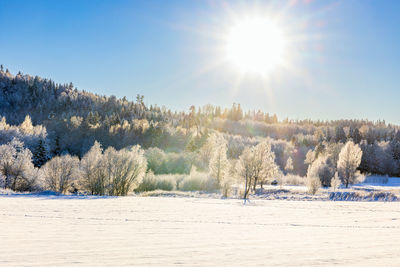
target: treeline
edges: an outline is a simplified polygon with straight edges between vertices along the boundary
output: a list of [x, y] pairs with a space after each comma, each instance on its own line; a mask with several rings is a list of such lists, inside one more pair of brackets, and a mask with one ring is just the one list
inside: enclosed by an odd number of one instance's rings
[[307, 157], [311, 152], [317, 155], [330, 154], [335, 158], [337, 153], [332, 152], [336, 146], [336, 151], [350, 140], [359, 145], [362, 151], [362, 159], [359, 170], [365, 173], [386, 174], [400, 177], [400, 135], [398, 126], [389, 124], [384, 121], [350, 120], [322, 121], [278, 119], [276, 115], [258, 111], [243, 111], [239, 104], [235, 104], [229, 109], [208, 105], [200, 107], [191, 106], [188, 112], [174, 112], [163, 107], [145, 105], [143, 97], [138, 95], [136, 101], [129, 101], [125, 98], [119, 99], [113, 96], [107, 97], [79, 90], [71, 84], [57, 84], [50, 80], [19, 73], [15, 76], [1, 66], [0, 71], [0, 144], [5, 144], [16, 138], [22, 142], [24, 147], [31, 151], [34, 165], [39, 167], [52, 158], [58, 155], [68, 154], [82, 158], [97, 140], [106, 149], [111, 146], [118, 150], [139, 144], [148, 155], [155, 154], [154, 158], [162, 159], [162, 163], [154, 165], [153, 171], [158, 174], [184, 173], [188, 174], [193, 166], [202, 171], [208, 168], [208, 154], [207, 141], [213, 133], [222, 133], [227, 143], [227, 156], [229, 160], [237, 160], [246, 148], [254, 146], [268, 139], [275, 156], [275, 162], [283, 171], [288, 160], [292, 161], [293, 168], [292, 173], [305, 176], [308, 168]]

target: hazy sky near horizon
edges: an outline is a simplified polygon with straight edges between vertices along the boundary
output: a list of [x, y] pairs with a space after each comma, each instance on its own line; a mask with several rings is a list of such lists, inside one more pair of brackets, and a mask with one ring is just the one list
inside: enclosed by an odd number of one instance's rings
[[[166, 1], [130, 1], [126, 0], [106, 1], [46, 1], [0, 0], [0, 62], [13, 73], [19, 72], [46, 77], [60, 83], [73, 82], [78, 88], [101, 94], [123, 96], [133, 100], [137, 94], [144, 94], [146, 103], [163, 105], [174, 110], [188, 110], [191, 105], [214, 104], [229, 108], [233, 102], [240, 103], [246, 109], [258, 109], [277, 114], [279, 118], [303, 119], [307, 118], [318, 119], [365, 118], [373, 120], [380, 119], [399, 124], [400, 72], [400, 1], [350, 0], [226, 1], [219, 0], [199, 1], [172, 0]], [[288, 41], [286, 62], [285, 66], [278, 66], [267, 74], [242, 73], [223, 57], [224, 38], [234, 22], [242, 18], [257, 15], [277, 20]]]

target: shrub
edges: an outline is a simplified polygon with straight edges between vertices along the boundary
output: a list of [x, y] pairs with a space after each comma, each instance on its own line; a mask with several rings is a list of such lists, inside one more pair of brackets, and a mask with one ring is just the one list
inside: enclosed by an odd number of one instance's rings
[[24, 144], [20, 141], [15, 138], [11, 142], [0, 146], [0, 183], [1, 187], [8, 188], [14, 191], [29, 191], [34, 190], [37, 186], [38, 171], [37, 170], [32, 163], [32, 153], [26, 148], [24, 148]]
[[283, 181], [282, 183], [285, 185], [304, 185], [305, 183], [305, 178], [298, 175], [288, 174], [289, 175], [281, 176], [281, 178]]
[[308, 192], [314, 195], [315, 195], [321, 186], [321, 182], [319, 178], [319, 177], [314, 176], [310, 176], [305, 180], [307, 181], [306, 183], [308, 190]]
[[331, 186], [333, 189], [334, 190], [338, 189], [341, 183], [341, 181], [339, 177], [337, 172], [336, 172], [334, 177], [331, 180]]
[[86, 155], [84, 156], [80, 165], [82, 176], [80, 182], [84, 189], [88, 190], [91, 194], [122, 196], [124, 196], [133, 191], [141, 183], [147, 168], [146, 158], [144, 156], [144, 151], [137, 145], [127, 149], [116, 150], [112, 147], [107, 148], [103, 154], [100, 145], [96, 142]]
[[109, 187], [109, 194], [116, 196], [124, 196], [133, 191], [141, 182], [145, 174], [147, 167], [147, 163], [145, 157], [143, 156], [144, 152], [138, 145], [132, 147], [129, 149], [123, 149], [118, 151], [112, 148], [108, 148], [104, 153], [104, 158], [107, 175], [109, 178], [109, 183], [107, 187]]
[[197, 172], [194, 167], [190, 174], [184, 178], [179, 187], [179, 189], [183, 190], [184, 191], [199, 191], [214, 192], [218, 191], [219, 186], [218, 185], [217, 180], [207, 175], [207, 173]]
[[331, 180], [334, 175], [335, 171], [332, 160], [328, 157], [324, 156], [322, 156], [318, 158], [309, 166], [307, 174], [308, 177], [317, 177], [320, 179], [321, 185], [325, 187], [329, 187], [331, 184]]
[[44, 182], [47, 189], [60, 193], [65, 193], [70, 190], [74, 182], [80, 174], [79, 169], [79, 158], [71, 156], [67, 154], [62, 156], [57, 156], [53, 158], [44, 165], [41, 170], [43, 174]]
[[162, 150], [158, 148], [150, 148], [144, 153], [148, 163], [148, 170], [151, 170], [155, 175], [162, 174], [189, 174], [192, 164], [194, 160], [194, 155], [191, 153], [177, 153], [171, 152], [167, 153]]
[[151, 172], [147, 173], [143, 180], [135, 190], [135, 192], [142, 192], [159, 190], [170, 191], [175, 190], [176, 182], [180, 177], [179, 177], [175, 175], [155, 175], [150, 171]]

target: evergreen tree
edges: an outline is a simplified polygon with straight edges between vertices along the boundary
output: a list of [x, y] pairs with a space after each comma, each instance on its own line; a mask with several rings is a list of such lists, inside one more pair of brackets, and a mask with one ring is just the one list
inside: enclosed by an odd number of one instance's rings
[[60, 143], [60, 139], [58, 135], [55, 138], [54, 149], [52, 150], [52, 154], [55, 155], [60, 155], [61, 151]]
[[46, 163], [48, 159], [47, 150], [46, 151], [45, 145], [42, 139], [39, 139], [39, 141], [33, 153], [33, 163], [35, 167], [40, 167]]

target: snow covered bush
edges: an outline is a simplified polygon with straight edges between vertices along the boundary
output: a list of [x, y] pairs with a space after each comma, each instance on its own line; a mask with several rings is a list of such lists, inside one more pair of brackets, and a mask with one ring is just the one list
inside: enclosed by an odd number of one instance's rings
[[287, 174], [292, 172], [293, 170], [293, 161], [291, 157], [289, 157], [286, 162], [285, 169], [285, 170]]
[[174, 175], [154, 175], [150, 170], [145, 176], [142, 181], [139, 185], [135, 190], [135, 192], [142, 192], [153, 191], [157, 190], [170, 191], [174, 190], [176, 185], [177, 179], [180, 179]]
[[334, 177], [331, 180], [331, 186], [333, 190], [337, 190], [341, 184], [341, 181], [339, 177], [337, 172], [336, 172]]
[[219, 188], [217, 181], [215, 178], [211, 177], [206, 173], [202, 172], [198, 172], [194, 166], [191, 171], [190, 175], [186, 176], [183, 180], [179, 185], [179, 189], [183, 191], [198, 191], [213, 192], [217, 192]]
[[194, 160], [194, 155], [191, 153], [185, 152], [187, 153], [177, 153], [171, 152], [167, 153], [162, 150], [158, 148], [153, 147], [146, 150], [144, 154], [147, 160], [148, 165], [148, 169], [152, 171], [155, 175], [162, 174], [173, 174], [177, 173], [182, 174], [189, 174], [192, 164]]
[[96, 141], [89, 151], [85, 154], [80, 163], [81, 174], [81, 178], [80, 183], [82, 188], [92, 195], [104, 195], [106, 190], [106, 186], [105, 181], [107, 176], [106, 175], [101, 145]]
[[66, 193], [70, 191], [74, 191], [77, 189], [74, 183], [78, 182], [80, 174], [79, 167], [79, 161], [78, 157], [73, 156], [66, 154], [67, 155], [57, 156], [53, 158], [44, 165], [41, 169], [45, 186], [48, 189], [60, 193]]
[[[278, 178], [282, 180], [282, 185], [304, 185], [305, 183], [305, 178], [302, 177], [298, 175], [288, 174], [287, 175], [283, 175]], [[278, 183], [279, 185], [279, 180]]]
[[35, 189], [38, 175], [38, 171], [34, 166], [32, 162], [32, 154], [28, 148], [24, 148], [24, 144], [20, 141], [15, 138], [11, 142], [0, 146], [0, 182], [4, 188], [8, 188], [15, 191], [29, 191]]
[[325, 187], [329, 187], [331, 183], [331, 180], [334, 175], [335, 171], [334, 165], [330, 158], [326, 156], [321, 156], [316, 159], [316, 160], [312, 162], [308, 169], [307, 176], [308, 177], [317, 177], [320, 179], [321, 185]]
[[104, 164], [108, 182], [107, 184], [108, 194], [116, 196], [124, 196], [133, 191], [141, 182], [145, 174], [147, 167], [147, 162], [144, 156], [144, 151], [137, 145], [127, 149], [122, 149], [118, 151], [111, 147], [104, 152]]
[[80, 165], [81, 173], [80, 185], [91, 194], [106, 195], [124, 196], [133, 191], [141, 182], [146, 172], [147, 166], [147, 162], [144, 156], [144, 152], [138, 145], [127, 149], [116, 150], [112, 147], [107, 148], [103, 153], [99, 143], [95, 142], [91, 149], [83, 157]]
[[308, 190], [309, 193], [313, 194], [313, 195], [317, 193], [321, 186], [321, 182], [319, 177], [315, 176], [308, 176], [306, 179], [306, 183]]

